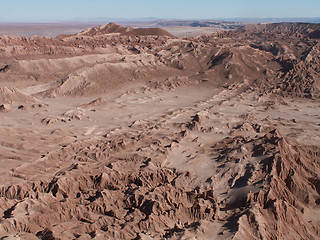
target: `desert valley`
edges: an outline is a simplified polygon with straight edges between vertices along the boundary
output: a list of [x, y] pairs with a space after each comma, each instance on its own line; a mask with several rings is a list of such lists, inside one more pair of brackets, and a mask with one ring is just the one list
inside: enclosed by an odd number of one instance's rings
[[133, 28], [110, 23], [71, 34], [61, 34], [55, 37], [25, 37], [10, 35], [0, 36], [0, 216], [0, 239], [242, 239], [320, 239], [320, 24], [286, 23], [243, 25], [215, 33], [198, 36], [181, 37], [160, 28]]

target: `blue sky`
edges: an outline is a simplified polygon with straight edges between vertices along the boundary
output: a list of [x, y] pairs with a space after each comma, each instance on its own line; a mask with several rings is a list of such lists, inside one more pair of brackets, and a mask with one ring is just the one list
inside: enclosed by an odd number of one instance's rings
[[43, 20], [68, 20], [76, 18], [82, 18], [86, 19], [95, 18], [145, 18], [150, 17], [184, 19], [196, 19], [235, 18], [239, 17], [252, 18], [260, 18], [271, 17], [275, 18], [296, 17], [320, 17], [320, 0], [156, 0], [60, 0], [1, 0], [0, 17], [1, 21], [20, 20], [32, 21]]

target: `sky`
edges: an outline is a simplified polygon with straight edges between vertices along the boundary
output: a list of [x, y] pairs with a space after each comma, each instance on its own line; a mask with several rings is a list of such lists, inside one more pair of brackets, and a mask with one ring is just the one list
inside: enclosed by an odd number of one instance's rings
[[0, 21], [49, 21], [56, 20], [60, 21], [67, 20], [83, 19], [112, 18], [126, 18], [131, 19], [152, 17], [170, 19], [208, 19], [231, 18], [277, 18], [300, 17], [320, 17], [320, 0], [1, 0], [0, 17]]

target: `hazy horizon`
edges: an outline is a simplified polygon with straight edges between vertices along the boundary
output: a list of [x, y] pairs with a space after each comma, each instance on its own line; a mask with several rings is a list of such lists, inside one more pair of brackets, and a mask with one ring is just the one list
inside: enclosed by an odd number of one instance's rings
[[286, 0], [278, 1], [274, 0], [266, 1], [247, 0], [241, 1], [231, 0], [223, 2], [214, 0], [201, 0], [197, 1], [187, 0], [179, 0], [173, 1], [165, 0], [157, 2], [142, 0], [131, 1], [129, 0], [123, 0], [115, 2], [111, 1], [94, 0], [90, 1], [80, 0], [75, 0], [61, 1], [63, 0], [49, 1], [31, 0], [27, 1], [19, 0], [3, 1], [0, 13], [0, 22], [43, 22], [88, 21], [101, 21], [102, 19], [127, 20], [152, 19], [176, 19], [189, 20], [208, 19], [212, 20], [237, 19], [285, 19], [289, 18], [308, 19], [319, 18], [320, 1], [316, 0], [307, 0], [303, 1], [293, 0]]
[[320, 17], [312, 17], [308, 18], [304, 17], [277, 18], [271, 18], [273, 17], [267, 18], [214, 18], [210, 19], [190, 18], [181, 19], [169, 18], [157, 18], [153, 17], [147, 18], [106, 18], [103, 17], [99, 18], [78, 18], [61, 20], [55, 19], [24, 20], [20, 19], [12, 20], [0, 19], [0, 24], [82, 24], [84, 23], [101, 24], [113, 22], [117, 23], [144, 22], [169, 21], [218, 21], [232, 22], [255, 23], [260, 23], [264, 22], [268, 23], [291, 22], [319, 23], [320, 23]]

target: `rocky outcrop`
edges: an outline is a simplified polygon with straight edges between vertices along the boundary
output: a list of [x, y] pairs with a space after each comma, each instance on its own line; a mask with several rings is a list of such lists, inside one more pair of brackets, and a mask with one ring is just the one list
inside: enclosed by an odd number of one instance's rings
[[[252, 159], [246, 166], [245, 170], [230, 174], [234, 176], [230, 180], [230, 194], [226, 199], [226, 204], [222, 211], [229, 212], [229, 225], [236, 233], [233, 239], [295, 239], [299, 238], [314, 239], [318, 239], [320, 227], [319, 221], [315, 219], [315, 215], [317, 215], [319, 210], [319, 179], [320, 149], [315, 147], [302, 146], [293, 140], [289, 139], [277, 130], [274, 130], [260, 138], [244, 138], [240, 137], [228, 138], [213, 146], [213, 152], [220, 152], [219, 161], [222, 164], [229, 164], [234, 161], [240, 162], [247, 158]], [[235, 151], [239, 153], [234, 156]]]

